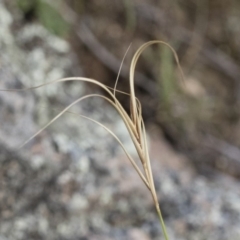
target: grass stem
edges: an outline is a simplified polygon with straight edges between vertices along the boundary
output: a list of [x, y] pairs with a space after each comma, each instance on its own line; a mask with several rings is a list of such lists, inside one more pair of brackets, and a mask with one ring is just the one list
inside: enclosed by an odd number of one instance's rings
[[169, 239], [166, 228], [162, 215], [160, 208], [158, 203], [154, 206], [156, 207], [156, 211], [157, 211], [161, 227], [163, 231], [163, 233], [165, 240], [169, 240]]

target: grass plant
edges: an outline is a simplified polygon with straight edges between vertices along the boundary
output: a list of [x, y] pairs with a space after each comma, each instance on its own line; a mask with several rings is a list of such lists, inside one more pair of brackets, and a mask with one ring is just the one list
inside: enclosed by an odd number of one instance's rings
[[[130, 68], [129, 85], [130, 83], [130, 93], [126, 93], [116, 90], [119, 73], [114, 88], [111, 88], [103, 84], [97, 80], [83, 77], [73, 77], [65, 78], [46, 83], [38, 86], [25, 89], [3, 89], [0, 91], [20, 91], [34, 89], [55, 83], [59, 83], [69, 81], [81, 81], [94, 84], [98, 86], [107, 93], [106, 95], [94, 94], [90, 94], [77, 99], [58, 114], [49, 122], [26, 141], [25, 141], [21, 147], [26, 144], [40, 133], [46, 128], [57, 120], [60, 116], [69, 111], [72, 106], [84, 100], [92, 97], [96, 97], [104, 99], [116, 109], [123, 121], [134, 144], [139, 157], [142, 168], [140, 168], [133, 158], [129, 154], [120, 139], [108, 128], [99, 122], [84, 115], [78, 115], [83, 118], [87, 119], [101, 126], [113, 136], [122, 148], [130, 162], [149, 191], [152, 197], [159, 219], [165, 240], [169, 240], [167, 230], [162, 215], [155, 187], [149, 154], [145, 127], [142, 115], [142, 110], [140, 101], [135, 97], [134, 82], [134, 75], [137, 62], [142, 52], [151, 45], [156, 44], [162, 44], [168, 47], [173, 53], [182, 78], [183, 80], [183, 75], [176, 52], [174, 50], [170, 45], [162, 41], [149, 41], [141, 46], [136, 52], [132, 60]], [[116, 92], [127, 95], [130, 100], [130, 114], [128, 114], [119, 101], [116, 96]]]

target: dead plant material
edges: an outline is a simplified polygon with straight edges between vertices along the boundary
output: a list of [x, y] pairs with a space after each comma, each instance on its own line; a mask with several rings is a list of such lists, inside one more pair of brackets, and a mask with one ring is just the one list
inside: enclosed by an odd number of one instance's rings
[[70, 81], [81, 81], [94, 84], [98, 86], [105, 91], [108, 96], [97, 94], [90, 94], [77, 99], [63, 110], [42, 128], [22, 144], [21, 148], [50, 125], [56, 121], [60, 116], [69, 111], [71, 107], [85, 99], [96, 97], [104, 99], [116, 109], [123, 121], [135, 146], [137, 152], [142, 166], [142, 171], [138, 166], [134, 159], [130, 155], [118, 137], [109, 129], [101, 123], [83, 115], [78, 115], [83, 118], [87, 119], [101, 126], [114, 137], [123, 149], [132, 165], [139, 175], [141, 179], [148, 189], [153, 199], [163, 232], [164, 238], [167, 240], [169, 239], [160, 208], [154, 183], [146, 136], [146, 132], [144, 122], [142, 116], [142, 110], [140, 101], [135, 97], [134, 82], [134, 75], [137, 62], [142, 52], [151, 45], [156, 44], [162, 44], [170, 48], [173, 53], [182, 78], [184, 79], [177, 55], [173, 48], [168, 44], [162, 41], [149, 41], [141, 46], [137, 51], [134, 56], [131, 63], [129, 80], [130, 86], [130, 94], [119, 91], [120, 93], [128, 95], [130, 99], [130, 114], [128, 114], [119, 101], [116, 96], [116, 88], [120, 70], [119, 71], [116, 83], [113, 89], [101, 83], [97, 80], [81, 77], [70, 77], [57, 80], [34, 87], [23, 89], [10, 89], [8, 90], [4, 89], [0, 91], [20, 91], [34, 89], [55, 83]]

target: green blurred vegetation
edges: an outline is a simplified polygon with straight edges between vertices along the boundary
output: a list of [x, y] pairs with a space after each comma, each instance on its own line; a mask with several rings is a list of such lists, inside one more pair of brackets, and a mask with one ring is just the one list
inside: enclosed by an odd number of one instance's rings
[[[68, 34], [70, 27], [68, 24], [56, 10], [49, 4], [45, 1], [39, 0], [18, 0], [17, 2], [18, 6], [22, 12], [26, 15], [31, 13], [36, 18], [52, 33], [56, 35], [64, 37]], [[61, 3], [61, 1], [58, 2]]]
[[173, 75], [175, 66], [174, 67], [173, 58], [173, 54], [171, 50], [168, 47], [164, 46], [160, 46], [159, 49], [160, 60], [161, 62], [160, 66], [159, 83], [159, 88], [161, 100], [162, 100], [164, 104], [169, 105], [171, 97], [175, 88], [175, 80]]

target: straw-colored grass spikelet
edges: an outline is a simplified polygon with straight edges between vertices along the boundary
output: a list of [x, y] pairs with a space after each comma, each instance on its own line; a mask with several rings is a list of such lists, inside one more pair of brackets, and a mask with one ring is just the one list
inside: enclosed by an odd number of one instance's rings
[[[96, 97], [101, 98], [105, 100], [113, 106], [117, 111], [125, 124], [125, 125], [134, 144], [140, 160], [143, 170], [140, 169], [134, 159], [130, 155], [125, 148], [124, 145], [116, 135], [109, 129], [102, 124], [86, 116], [78, 115], [83, 118], [87, 119], [99, 125], [108, 131], [117, 141], [123, 149], [132, 165], [139, 175], [141, 179], [151, 193], [157, 213], [158, 214], [164, 237], [167, 240], [169, 239], [165, 225], [162, 216], [160, 209], [156, 191], [155, 188], [153, 177], [148, 149], [145, 126], [142, 116], [142, 110], [140, 101], [136, 98], [134, 88], [134, 74], [136, 65], [139, 58], [142, 52], [149, 46], [155, 44], [163, 44], [170, 48], [173, 53], [182, 78], [183, 78], [183, 74], [176, 53], [172, 47], [166, 43], [161, 41], [149, 41], [141, 46], [137, 51], [134, 56], [131, 63], [129, 80], [130, 86], [130, 92], [129, 94], [121, 92], [116, 90], [117, 80], [113, 89], [103, 84], [96, 80], [88, 78], [80, 77], [73, 77], [65, 78], [57, 80], [34, 87], [25, 89], [10, 89], [8, 90], [4, 89], [0, 91], [20, 91], [34, 89], [51, 84], [69, 81], [81, 81], [91, 83], [96, 85], [106, 92], [106, 95], [94, 94], [87, 95], [80, 98], [76, 100], [68, 106], [63, 110], [48, 123], [31, 137], [26, 141], [25, 141], [21, 147], [28, 143], [32, 139], [35, 137], [46, 128], [57, 120], [60, 116], [69, 111], [72, 106], [88, 98], [92, 97]], [[116, 96], [116, 91], [120, 93], [128, 95], [130, 100], [130, 116], [126, 111], [118, 100]], [[119, 73], [117, 79], [118, 81]]]

